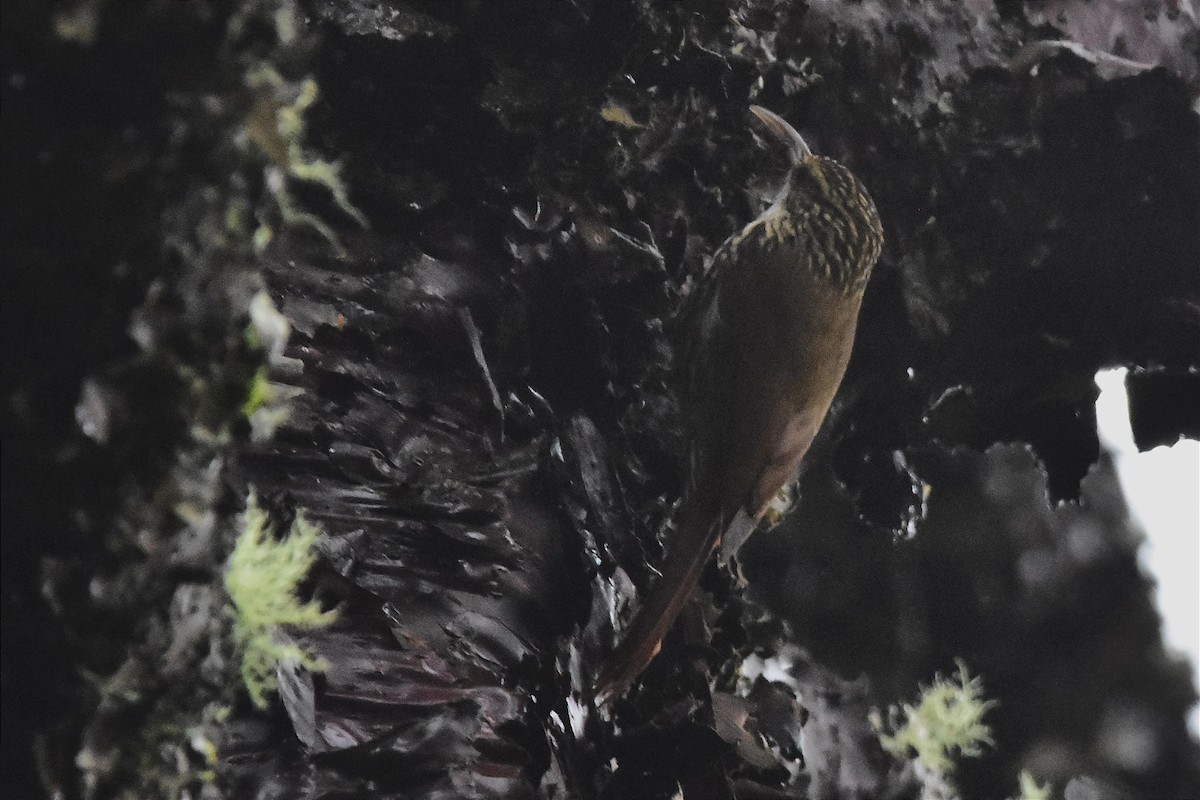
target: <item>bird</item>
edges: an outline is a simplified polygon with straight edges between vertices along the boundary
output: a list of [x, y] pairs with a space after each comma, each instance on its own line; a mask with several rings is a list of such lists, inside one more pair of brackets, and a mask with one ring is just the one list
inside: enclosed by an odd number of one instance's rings
[[788, 151], [790, 168], [787, 179], [769, 207], [722, 244], [701, 276], [689, 287], [673, 320], [679, 355], [675, 379], [689, 440], [682, 499], [664, 539], [665, 560], [613, 654], [605, 661], [593, 686], [598, 705], [605, 705], [625, 693], [653, 658], [720, 543], [723, 557], [731, 555], [752, 532], [778, 492], [794, 477], [833, 401], [849, 363], [865, 288], [883, 247], [883, 228], [875, 205], [861, 181], [842, 163], [813, 153], [797, 130], [780, 116], [758, 105], [749, 110]]

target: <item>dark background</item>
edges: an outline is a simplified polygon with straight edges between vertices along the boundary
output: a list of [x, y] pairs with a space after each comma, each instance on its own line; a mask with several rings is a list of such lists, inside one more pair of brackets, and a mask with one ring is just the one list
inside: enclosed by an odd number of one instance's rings
[[[231, 796], [605, 796], [770, 797], [915, 797], [913, 773], [883, 758], [865, 723], [867, 709], [907, 700], [958, 657], [984, 679], [996, 744], [957, 772], [963, 797], [1011, 797], [1020, 768], [1091, 798], [1200, 796], [1200, 756], [1183, 723], [1196, 694], [1189, 666], [1164, 653], [1133, 526], [1094, 428], [1095, 371], [1127, 365], [1135, 436], [1143, 447], [1200, 434], [1200, 130], [1193, 4], [871, 2], [362, 3], [16, 2], [3, 5], [3, 654], [3, 761], [13, 787], [68, 796], [165, 796], [215, 783]], [[585, 704], [588, 676], [613, 642], [609, 598], [629, 599], [660, 554], [656, 535], [681, 487], [669, 343], [662, 332], [683, 280], [761, 208], [782, 175], [781, 156], [759, 140], [745, 109], [755, 101], [788, 117], [820, 152], [847, 162], [873, 192], [888, 241], [868, 292], [852, 367], [821, 439], [804, 467], [796, 513], [749, 546], [750, 603], [714, 569], [704, 581], [712, 595], [670, 641], [639, 694], [571, 734], [568, 694]], [[329, 533], [310, 589], [343, 609], [338, 625], [304, 640], [332, 664], [326, 676], [291, 683], [280, 710], [257, 713], [238, 694], [219, 580], [247, 486], [256, 486], [282, 523], [301, 507]], [[712, 700], [704, 670], [726, 691], [736, 655], [801, 652], [791, 688], [757, 687], [748, 728], [782, 749], [757, 756], [732, 744], [727, 705]], [[304, 390], [274, 438], [257, 441], [239, 411], [251, 376], [265, 363], [274, 381]], [[251, 296], [263, 288], [294, 325], [286, 355], [270, 359], [244, 338]], [[366, 228], [298, 164], [333, 159]], [[291, 140], [276, 125], [313, 79], [319, 93]], [[805, 768], [790, 775], [787, 719], [806, 726]], [[195, 733], [217, 746], [211, 765]]]

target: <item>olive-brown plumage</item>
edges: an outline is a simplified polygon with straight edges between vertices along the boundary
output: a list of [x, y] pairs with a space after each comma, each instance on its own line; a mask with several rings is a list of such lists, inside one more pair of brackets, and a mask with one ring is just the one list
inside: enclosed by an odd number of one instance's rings
[[724, 536], [726, 553], [738, 547], [797, 469], [823, 421], [843, 377], [850, 356], [864, 288], [882, 247], [882, 228], [874, 205], [861, 183], [840, 163], [812, 154], [798, 133], [778, 116], [756, 105], [751, 110], [789, 149], [793, 166], [786, 185], [766, 211], [722, 245], [710, 266], [685, 299], [678, 316], [680, 363], [678, 385], [691, 438], [688, 486], [668, 539], [665, 563], [620, 644], [596, 681], [597, 697], [603, 702], [623, 693], [652, 658], [693, 589], [710, 555]]

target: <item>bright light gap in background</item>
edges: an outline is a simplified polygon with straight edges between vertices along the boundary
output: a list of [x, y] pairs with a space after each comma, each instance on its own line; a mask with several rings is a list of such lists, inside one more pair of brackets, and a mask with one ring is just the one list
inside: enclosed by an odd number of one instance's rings
[[[1097, 424], [1102, 445], [1110, 450], [1132, 519], [1146, 536], [1139, 552], [1140, 568], [1156, 582], [1155, 600], [1163, 621], [1163, 638], [1168, 650], [1186, 655], [1192, 664], [1193, 680], [1200, 686], [1200, 569], [1200, 442], [1183, 439], [1171, 447], [1161, 446], [1140, 454], [1134, 443], [1130, 421], [1124, 368], [1099, 372], [1095, 377], [1101, 392], [1096, 404]], [[1189, 715], [1189, 726], [1193, 736], [1200, 735], [1200, 708], [1193, 706]]]

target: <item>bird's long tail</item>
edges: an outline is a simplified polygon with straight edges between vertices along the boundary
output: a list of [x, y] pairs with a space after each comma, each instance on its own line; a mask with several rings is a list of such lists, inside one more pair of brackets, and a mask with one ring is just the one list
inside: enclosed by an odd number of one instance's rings
[[649, 590], [620, 644], [603, 668], [594, 685], [596, 701], [603, 705], [623, 694], [658, 652], [661, 643], [688, 599], [719, 539], [723, 528], [721, 509], [708, 498], [695, 498], [686, 502], [677, 517], [677, 523], [660, 577]]

